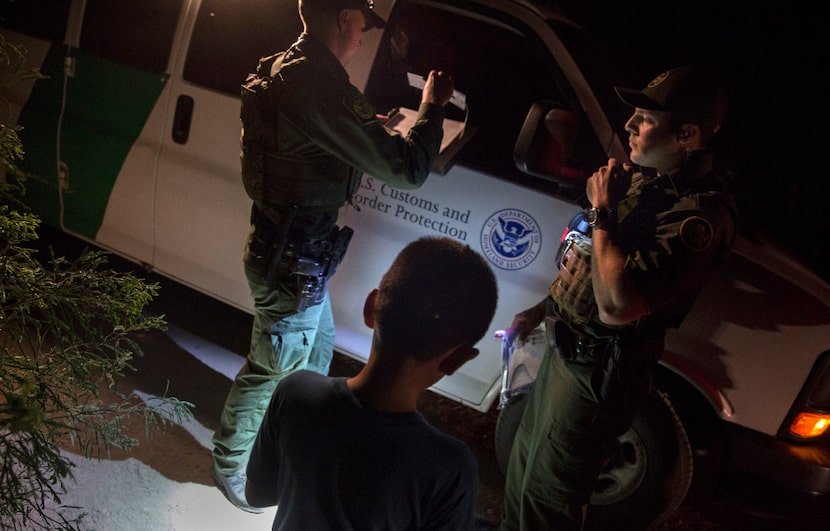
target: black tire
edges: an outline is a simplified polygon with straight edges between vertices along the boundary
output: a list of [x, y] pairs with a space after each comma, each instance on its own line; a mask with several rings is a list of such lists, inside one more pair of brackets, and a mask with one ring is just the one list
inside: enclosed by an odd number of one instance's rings
[[[641, 529], [661, 523], [679, 507], [688, 492], [693, 477], [693, 452], [686, 432], [667, 395], [655, 389], [638, 412], [630, 429], [618, 439], [618, 445], [613, 456], [599, 478], [588, 510], [585, 529]], [[501, 470], [505, 472], [514, 436], [526, 405], [527, 393], [513, 397], [499, 413], [495, 435], [496, 458]]]
[[510, 452], [512, 448], [513, 441], [526, 406], [528, 393], [516, 393], [509, 398], [506, 404], [499, 412], [495, 429], [495, 448], [497, 463], [503, 475], [506, 471]]

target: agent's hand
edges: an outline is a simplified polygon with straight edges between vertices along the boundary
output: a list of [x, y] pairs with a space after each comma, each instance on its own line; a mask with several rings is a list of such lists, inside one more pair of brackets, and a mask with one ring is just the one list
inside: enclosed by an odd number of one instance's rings
[[632, 167], [627, 163], [620, 163], [615, 158], [610, 158], [607, 165], [598, 169], [586, 182], [586, 195], [592, 206], [599, 208], [608, 208], [617, 204], [625, 195], [631, 183]]
[[442, 71], [431, 70], [425, 83], [422, 93], [422, 103], [431, 103], [443, 106], [447, 104], [452, 96], [454, 88], [454, 83], [452, 78], [449, 74]]
[[547, 299], [545, 298], [534, 306], [516, 314], [509, 328], [505, 330], [506, 335], [514, 340], [524, 341], [532, 330], [541, 324], [545, 317]]

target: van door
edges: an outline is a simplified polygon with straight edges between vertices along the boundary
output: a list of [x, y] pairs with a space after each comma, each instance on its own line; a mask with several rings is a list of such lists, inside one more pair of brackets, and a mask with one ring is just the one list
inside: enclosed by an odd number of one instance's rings
[[241, 261], [249, 226], [251, 200], [246, 195], [241, 182], [239, 164], [239, 101], [240, 87], [248, 72], [253, 71], [260, 57], [285, 49], [296, 39], [301, 30], [296, 2], [204, 0], [195, 4], [185, 20], [182, 45], [174, 62], [170, 84], [170, 110], [164, 122], [155, 193], [156, 205], [153, 215], [155, 230], [154, 268], [235, 306], [250, 310], [252, 304]]
[[155, 159], [158, 153], [163, 96], [168, 77], [166, 73], [177, 22], [184, 0], [130, 0], [116, 4], [102, 0], [52, 2], [33, 0], [4, 7], [8, 14], [4, 20], [35, 39], [24, 41], [34, 54], [28, 64], [39, 68], [48, 78], [37, 82], [22, 101], [19, 121], [25, 132], [21, 137], [27, 152], [21, 167], [32, 176], [27, 182], [26, 202], [48, 223], [90, 240], [102, 240], [105, 246], [109, 243], [120, 253], [137, 261], [152, 261], [152, 220]]
[[184, 0], [129, 0], [116, 3], [105, 0], [86, 0], [77, 49], [73, 51], [74, 63], [66, 78], [66, 109], [59, 133], [60, 140], [59, 175], [65, 176], [66, 189], [59, 184], [62, 205], [62, 227], [141, 263], [152, 265], [155, 240], [154, 213], [156, 206], [156, 162], [164, 134], [163, 124], [169, 103], [169, 66], [178, 23], [183, 12]]

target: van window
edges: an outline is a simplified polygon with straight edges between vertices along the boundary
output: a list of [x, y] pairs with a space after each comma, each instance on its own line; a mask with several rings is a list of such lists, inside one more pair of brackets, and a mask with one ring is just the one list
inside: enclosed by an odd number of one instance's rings
[[175, 31], [184, 0], [91, 0], [87, 0], [82, 29], [80, 44], [82, 50], [93, 55], [142, 70], [158, 73], [166, 72]]
[[23, 34], [53, 42], [60, 42], [64, 40], [71, 0], [0, 0], [0, 26]]
[[513, 147], [526, 116], [535, 100], [553, 100], [576, 112], [582, 125], [571, 157], [577, 155], [579, 165], [593, 169], [606, 161], [600, 144], [580, 112], [580, 107], [550, 53], [534, 32], [517, 21], [507, 19], [503, 13], [491, 19], [484, 10], [475, 18], [437, 4], [399, 1], [389, 19], [365, 92], [381, 113], [398, 105], [416, 109], [420, 99], [420, 90], [408, 86], [406, 72], [424, 76], [432, 69], [442, 69], [451, 72], [457, 89], [466, 95], [469, 117], [448, 104], [447, 117], [464, 121], [476, 131], [456, 158], [456, 163], [545, 191], [554, 191], [555, 185], [544, 180], [530, 177], [518, 171], [513, 162]]
[[243, 2], [226, 0], [204, 0], [201, 4], [184, 67], [183, 78], [192, 83], [237, 97], [240, 93], [240, 87], [248, 73], [254, 70], [259, 58], [287, 49], [297, 38], [302, 30], [295, 0], [284, 1], [266, 0], [247, 0]]

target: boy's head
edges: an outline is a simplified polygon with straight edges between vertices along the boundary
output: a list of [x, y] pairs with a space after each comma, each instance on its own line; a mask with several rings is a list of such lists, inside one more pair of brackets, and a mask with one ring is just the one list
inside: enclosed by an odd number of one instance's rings
[[409, 244], [401, 251], [381, 281], [374, 304], [375, 340], [378, 347], [385, 352], [409, 356], [424, 361], [434, 358], [451, 348], [461, 345], [473, 346], [483, 337], [494, 315], [497, 301], [497, 286], [495, 276], [483, 257], [468, 246], [446, 237], [424, 237]]

